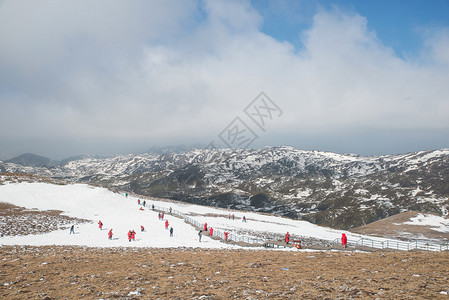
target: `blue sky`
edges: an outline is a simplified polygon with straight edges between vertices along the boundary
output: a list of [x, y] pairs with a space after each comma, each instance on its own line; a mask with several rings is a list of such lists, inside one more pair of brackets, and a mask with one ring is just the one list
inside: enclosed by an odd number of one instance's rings
[[312, 25], [314, 15], [320, 10], [329, 10], [336, 7], [351, 14], [359, 14], [367, 18], [369, 30], [374, 31], [383, 44], [395, 50], [396, 54], [401, 57], [414, 56], [420, 53], [416, 53], [423, 50], [421, 35], [426, 29], [449, 27], [449, 1], [445, 0], [425, 1], [420, 0], [400, 1], [377, 0], [373, 1], [348, 0], [340, 1], [251, 1], [252, 4], [264, 18], [261, 30], [267, 34], [294, 44], [296, 48], [301, 49], [303, 45], [301, 41], [301, 31], [306, 29]]
[[[408, 152], [449, 147], [449, 1], [236, 1], [111, 1], [1, 0], [0, 8], [0, 160], [28, 152], [59, 159], [84, 153], [101, 155], [144, 151], [153, 146], [214, 143], [223, 145], [238, 146], [226, 140], [232, 130], [254, 135], [232, 140], [244, 146], [256, 147], [290, 145], [299, 148], [371, 155]], [[261, 110], [271, 117], [262, 120]], [[259, 98], [261, 91], [268, 99]], [[256, 120], [265, 121], [262, 127]]]

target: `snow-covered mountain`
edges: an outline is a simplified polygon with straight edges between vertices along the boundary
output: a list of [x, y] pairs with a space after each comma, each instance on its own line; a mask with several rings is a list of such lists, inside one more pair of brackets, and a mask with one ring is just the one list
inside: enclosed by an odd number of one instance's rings
[[369, 223], [403, 211], [413, 210], [446, 214], [449, 207], [449, 149], [394, 155], [365, 157], [316, 151], [305, 151], [286, 146], [258, 149], [223, 149], [193, 150], [181, 153], [127, 155], [104, 158], [85, 158], [69, 160], [59, 165], [33, 167], [0, 161], [0, 172], [20, 172], [84, 182], [94, 183], [151, 196], [164, 197], [192, 203], [273, 213], [296, 218], [302, 218], [317, 223], [339, 228], [351, 228]]

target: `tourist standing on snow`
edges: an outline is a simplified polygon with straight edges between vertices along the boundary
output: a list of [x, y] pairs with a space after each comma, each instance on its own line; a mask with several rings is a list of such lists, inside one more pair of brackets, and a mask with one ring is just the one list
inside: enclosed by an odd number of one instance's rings
[[247, 217], [243, 216], [242, 222], [246, 222], [246, 218]]
[[136, 233], [133, 229], [131, 233], [132, 235], [132, 240], [135, 240], [135, 237]]
[[198, 234], [199, 238], [199, 242], [201, 242], [202, 232], [202, 230], [199, 230]]
[[72, 225], [70, 229], [70, 233], [68, 234], [73, 234], [71, 233], [75, 234], [74, 229], [74, 225]]
[[167, 219], [165, 222], [165, 229], [168, 229], [169, 223]]
[[229, 233], [230, 232], [226, 232], [226, 230], [224, 233], [225, 237], [225, 241], [227, 241]]
[[99, 225], [99, 229], [102, 230], [103, 222], [102, 224], [101, 220], [99, 220], [98, 225]]
[[140, 205], [141, 201], [140, 203], [140, 199], [138, 199], [138, 205]]
[[112, 229], [110, 229], [110, 231], [108, 233], [108, 238], [111, 239], [112, 239], [113, 233], [112, 234]]
[[131, 242], [132, 237], [132, 233], [131, 230], [129, 230], [128, 235], [129, 242]]
[[143, 204], [144, 208], [146, 205], [146, 201], [144, 199]]
[[170, 227], [170, 237], [173, 237], [173, 227]]
[[290, 239], [290, 235], [288, 231], [285, 236], [285, 240], [286, 244], [289, 244]]
[[203, 228], [205, 232], [206, 230], [207, 232], [207, 223], [205, 223]]
[[346, 237], [345, 233], [343, 233], [341, 238], [342, 246], [342, 247], [346, 249], [347, 247], [347, 235]]
[[170, 207], [169, 210], [170, 216], [172, 213], [172, 207]]
[[214, 235], [213, 234], [213, 229], [211, 226], [209, 230], [210, 236]]
[[155, 208], [154, 205], [155, 204], [152, 204], [152, 208], [153, 212]]

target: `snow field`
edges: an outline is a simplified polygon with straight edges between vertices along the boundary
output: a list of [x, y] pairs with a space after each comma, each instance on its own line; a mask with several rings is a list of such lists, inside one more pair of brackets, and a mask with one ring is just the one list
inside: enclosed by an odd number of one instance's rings
[[[146, 207], [137, 204], [139, 198], [132, 196], [126, 197], [122, 194], [114, 193], [104, 188], [94, 187], [84, 184], [57, 185], [45, 183], [11, 183], [0, 186], [0, 202], [6, 202], [14, 205], [43, 210], [60, 210], [67, 216], [92, 220], [93, 223], [78, 224], [75, 228], [76, 234], [69, 235], [69, 229], [53, 231], [47, 234], [19, 236], [7, 236], [0, 238], [0, 245], [73, 245], [95, 247], [155, 247], [159, 248], [178, 247], [192, 247], [234, 249], [240, 247], [235, 245], [222, 242], [203, 235], [201, 243], [198, 239], [198, 231], [182, 219], [165, 213], [165, 219], [169, 221], [169, 228], [174, 227], [174, 236], [170, 237], [169, 230], [165, 229], [165, 220], [158, 220], [158, 211], [151, 211], [151, 205], [162, 207], [179, 211], [200, 223], [208, 222], [208, 227], [212, 227], [216, 230], [227, 231], [232, 234], [263, 238], [269, 235], [282, 237], [288, 231], [293, 236], [303, 236], [332, 241], [340, 237], [344, 231], [323, 227], [304, 221], [250, 212], [233, 211], [211, 207], [195, 205], [187, 203], [146, 200]], [[373, 240], [382, 241], [386, 239], [347, 233], [349, 242], [365, 238]], [[128, 230], [136, 230], [136, 241], [129, 242], [127, 236]], [[113, 229], [113, 240], [108, 240], [108, 230]], [[99, 230], [98, 223], [100, 219], [104, 225], [103, 230]], [[235, 214], [235, 220], [228, 219], [229, 214]], [[141, 224], [145, 227], [145, 232], [140, 231]], [[242, 222], [243, 215], [247, 218], [247, 222]], [[138, 210], [141, 206], [144, 210]]]
[[[174, 227], [174, 236], [170, 238], [169, 231], [165, 229], [165, 220], [158, 220], [158, 213], [147, 208], [140, 212], [137, 202], [137, 198], [120, 195], [103, 188], [93, 187], [82, 184], [73, 184], [64, 186], [39, 183], [24, 183], [20, 184], [8, 184], [0, 187], [0, 201], [28, 208], [36, 208], [40, 210], [62, 210], [64, 215], [92, 220], [94, 222], [75, 226], [75, 234], [69, 234], [69, 229], [59, 230], [44, 234], [9, 237], [0, 237], [0, 244], [7, 245], [74, 245], [96, 247], [193, 247], [220, 248], [232, 248], [236, 247], [204, 236], [199, 244], [197, 231], [181, 219], [165, 214], [165, 219], [169, 221], [169, 227]], [[136, 241], [129, 242], [127, 236], [129, 230], [136, 230]], [[108, 240], [108, 230], [113, 229], [113, 240]], [[100, 219], [103, 224], [103, 230], [99, 230], [98, 223]], [[140, 231], [141, 224], [145, 227], [145, 232]], [[147, 206], [151, 205], [151, 201], [147, 201]]]

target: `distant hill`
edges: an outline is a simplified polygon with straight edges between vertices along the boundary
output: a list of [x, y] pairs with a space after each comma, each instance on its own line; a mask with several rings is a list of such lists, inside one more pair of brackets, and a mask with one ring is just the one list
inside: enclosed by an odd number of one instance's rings
[[195, 149], [202, 149], [206, 146], [205, 145], [199, 144], [188, 145], [171, 145], [162, 147], [158, 146], [154, 146], [148, 149], [145, 153], [152, 154], [156, 154], [160, 155], [162, 154], [181, 153], [191, 151]]
[[21, 155], [5, 161], [7, 163], [11, 163], [18, 164], [23, 166], [36, 167], [41, 167], [54, 165], [54, 162], [50, 159], [46, 157], [41, 156], [30, 153], [26, 153]]
[[138, 194], [218, 207], [275, 214], [341, 229], [355, 228], [406, 211], [415, 211], [449, 215], [449, 149], [426, 151], [396, 155], [374, 156], [367, 157], [318, 151], [306, 151], [284, 146], [259, 149], [199, 149], [178, 153], [168, 153], [161, 149], [162, 154], [143, 153], [138, 155], [129, 154], [102, 158], [88, 157], [72, 158], [58, 165], [48, 166], [48, 160], [27, 160], [27, 164], [42, 165], [38, 167], [23, 166], [24, 162], [12, 163], [0, 163], [0, 172], [32, 174], [49, 177], [97, 184]]

